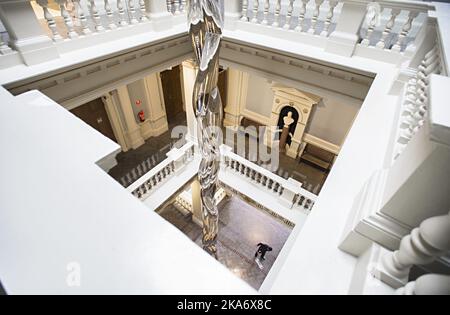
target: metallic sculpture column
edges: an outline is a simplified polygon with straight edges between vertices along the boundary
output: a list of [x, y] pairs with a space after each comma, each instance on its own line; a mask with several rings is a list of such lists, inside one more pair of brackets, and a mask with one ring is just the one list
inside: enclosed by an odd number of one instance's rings
[[218, 209], [213, 197], [218, 189], [218, 174], [220, 166], [220, 152], [222, 111], [222, 104], [220, 94], [217, 86], [219, 71], [219, 55], [220, 43], [224, 21], [224, 0], [188, 0], [188, 14], [189, 32], [194, 50], [197, 63], [199, 69], [194, 87], [193, 98], [193, 105], [198, 127], [198, 144], [201, 150], [202, 158], [198, 174], [198, 178], [201, 186], [201, 194], [203, 217], [203, 247], [207, 252], [216, 257], [217, 250], [216, 245], [218, 229]]

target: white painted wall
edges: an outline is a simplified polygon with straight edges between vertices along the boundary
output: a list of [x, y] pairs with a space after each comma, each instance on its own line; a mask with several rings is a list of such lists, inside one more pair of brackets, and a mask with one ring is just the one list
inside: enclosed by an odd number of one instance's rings
[[[310, 124], [306, 132], [319, 138], [337, 145], [341, 147], [361, 106], [361, 101], [346, 102], [328, 97], [324, 97], [318, 106], [314, 106], [313, 112], [311, 116]], [[270, 118], [271, 114], [274, 94], [271, 88], [272, 83], [266, 79], [255, 75], [250, 75], [249, 80], [247, 96], [246, 110]]]
[[264, 78], [254, 75], [250, 75], [249, 80], [247, 98], [246, 109], [252, 112], [257, 113], [265, 117], [270, 118], [272, 108], [273, 98], [273, 92], [271, 89], [272, 83], [268, 83], [270, 82]]
[[317, 137], [337, 145], [341, 146], [345, 140], [346, 137], [361, 106], [359, 103], [346, 103], [332, 99], [324, 98], [318, 105], [314, 106], [309, 125], [306, 132]]

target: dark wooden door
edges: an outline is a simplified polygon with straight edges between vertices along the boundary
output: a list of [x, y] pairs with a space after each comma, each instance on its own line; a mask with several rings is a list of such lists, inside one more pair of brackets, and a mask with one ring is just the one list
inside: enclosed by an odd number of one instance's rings
[[174, 123], [176, 120], [177, 116], [184, 112], [183, 109], [183, 99], [182, 92], [181, 79], [180, 66], [176, 66], [169, 70], [160, 73], [164, 97], [167, 119], [169, 124]]
[[92, 101], [76, 108], [70, 111], [79, 118], [104, 135], [114, 141], [117, 142], [113, 132], [113, 130], [106, 111], [103, 101], [99, 98]]

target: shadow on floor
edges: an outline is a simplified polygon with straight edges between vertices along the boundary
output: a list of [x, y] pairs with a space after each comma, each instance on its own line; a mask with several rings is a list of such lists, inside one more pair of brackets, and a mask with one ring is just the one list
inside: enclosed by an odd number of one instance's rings
[[[272, 217], [271, 215], [248, 204], [236, 196], [225, 198], [219, 205], [219, 231], [217, 249], [218, 247], [218, 260], [236, 275], [245, 281], [254, 288], [258, 290], [269, 272], [291, 232], [292, 228]], [[201, 247], [202, 237], [202, 230], [197, 224], [192, 221], [192, 215], [182, 213], [172, 204], [158, 212], [161, 216], [176, 227], [186, 235], [194, 242]], [[266, 253], [266, 259], [263, 263], [263, 270], [259, 269], [254, 260], [254, 256], [257, 249], [257, 244], [261, 242], [270, 245], [274, 251]]]

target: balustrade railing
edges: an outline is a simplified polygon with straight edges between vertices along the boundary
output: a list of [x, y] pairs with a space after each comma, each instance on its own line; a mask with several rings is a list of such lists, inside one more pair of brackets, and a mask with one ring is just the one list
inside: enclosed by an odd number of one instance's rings
[[433, 74], [440, 74], [442, 70], [440, 51], [437, 43], [432, 50], [427, 53], [417, 71], [416, 77], [408, 81], [405, 88], [401, 110], [397, 139], [394, 150], [394, 159], [397, 159], [409, 142], [417, 132], [425, 123], [429, 109], [429, 92], [430, 76]]
[[134, 183], [128, 187], [128, 190], [136, 197], [142, 200], [147, 198], [153, 191], [156, 187], [160, 185], [170, 177], [180, 170], [185, 165], [191, 160], [193, 159], [194, 153], [194, 143], [188, 143], [179, 149], [174, 149], [168, 153], [168, 158], [163, 161], [141, 177]]
[[106, 0], [102, 1], [94, 0], [58, 0], [59, 12], [54, 10], [49, 7], [48, 0], [37, 0], [37, 4], [41, 7], [46, 22], [46, 26], [52, 39], [57, 42], [63, 39], [72, 39], [81, 36], [86, 36], [131, 25], [142, 23], [149, 21], [147, 14], [146, 1], [142, 0]]
[[[365, 21], [360, 31], [361, 41], [360, 45], [374, 48], [382, 50], [390, 50], [396, 52], [404, 51], [413, 40], [420, 29], [426, 23], [425, 18], [428, 14], [429, 6], [420, 2], [415, 4], [410, 1], [408, 3], [392, 1], [376, 1], [369, 4], [366, 16]], [[413, 27], [416, 22], [416, 28]]]
[[401, 241], [399, 249], [394, 252], [390, 252], [383, 257], [380, 266], [374, 270], [374, 275], [382, 281], [395, 288], [400, 288], [406, 285], [406, 287], [400, 290], [399, 293], [405, 293], [412, 291], [411, 284], [407, 284], [411, 267], [415, 265], [426, 265], [447, 254], [450, 249], [450, 213], [445, 215], [433, 217], [425, 220], [416, 228], [412, 230], [410, 234], [404, 237]]
[[182, 14], [186, 9], [186, 0], [166, 0], [168, 13], [169, 12], [175, 15], [177, 15]]
[[309, 192], [302, 188], [300, 183], [285, 179], [254, 163], [232, 152], [231, 148], [224, 145], [222, 146], [223, 164], [225, 170], [231, 170], [236, 174], [243, 177], [251, 183], [256, 185], [260, 188], [267, 190], [288, 204], [289, 207], [294, 208], [298, 208], [309, 212], [312, 208], [316, 200], [317, 196]]
[[337, 16], [336, 9], [341, 1], [337, 0], [248, 0], [244, 0], [242, 7], [242, 15], [241, 20], [247, 22], [255, 24], [260, 24], [282, 29], [308, 33], [314, 35], [328, 37], [333, 30], [332, 26], [336, 23]]

